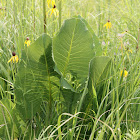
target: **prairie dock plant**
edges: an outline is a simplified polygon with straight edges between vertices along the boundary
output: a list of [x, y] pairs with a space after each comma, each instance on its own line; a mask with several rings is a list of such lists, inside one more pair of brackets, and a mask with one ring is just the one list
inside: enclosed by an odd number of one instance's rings
[[140, 140], [140, 60], [140, 43], [139, 39], [140, 35], [140, 4], [138, 0], [103, 0], [97, 1], [93, 0], [4, 0], [0, 0], [0, 140], [58, 140], [123, 140], [129, 139]]

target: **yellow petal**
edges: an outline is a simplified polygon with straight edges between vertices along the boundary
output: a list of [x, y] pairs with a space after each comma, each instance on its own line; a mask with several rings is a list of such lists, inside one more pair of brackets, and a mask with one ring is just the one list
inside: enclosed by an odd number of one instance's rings
[[12, 56], [10, 60], [9, 59], [8, 64], [10, 62], [14, 62], [14, 56]]
[[28, 40], [27, 43], [27, 47], [30, 46], [30, 42], [32, 41]]
[[12, 61], [13, 63], [17, 60], [15, 60], [15, 56], [12, 57]]
[[107, 26], [107, 22], [104, 26], [105, 28]]
[[108, 25], [109, 29], [110, 29], [112, 25], [111, 26], [111, 22], [109, 22]]
[[48, 7], [50, 8], [50, 6], [51, 0], [47, 0]]
[[17, 55], [15, 55], [15, 59], [16, 63], [17, 63], [19, 59]]
[[128, 73], [125, 69], [124, 73], [124, 77], [127, 77], [128, 75]]
[[11, 58], [8, 62], [8, 63], [12, 61], [12, 60]]
[[123, 77], [127, 77], [128, 76], [128, 72], [125, 70], [121, 70], [121, 75], [120, 73], [121, 77], [123, 73]]
[[27, 40], [25, 40], [24, 45], [24, 47], [26, 43], [27, 45]]
[[14, 62], [12, 63], [16, 62], [17, 63], [19, 59], [17, 55], [13, 56], [12, 56], [10, 60], [9, 59], [8, 64], [10, 62]]
[[110, 29], [112, 25], [111, 22], [108, 22], [103, 26], [106, 27], [107, 30], [109, 28]]
[[108, 29], [109, 25], [109, 23], [107, 21], [106, 29]]
[[54, 9], [54, 15], [56, 18], [56, 9]]
[[52, 8], [51, 11], [50, 18], [51, 16], [54, 12], [54, 8]]
[[52, 0], [52, 6], [53, 8], [55, 4], [55, 0]]

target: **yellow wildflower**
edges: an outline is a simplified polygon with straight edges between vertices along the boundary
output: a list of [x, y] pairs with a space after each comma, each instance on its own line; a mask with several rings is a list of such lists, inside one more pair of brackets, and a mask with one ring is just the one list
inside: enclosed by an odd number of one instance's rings
[[30, 47], [31, 40], [30, 42], [29, 37], [27, 37], [24, 43], [24, 47], [26, 43], [28, 48], [29, 45]]
[[17, 63], [19, 59], [15, 52], [12, 52], [12, 56], [13, 55], [8, 62], [9, 63], [10, 62], [14, 62], [12, 63], [16, 62]]
[[112, 25], [109, 19], [108, 22], [103, 26], [106, 27], [107, 30], [109, 28], [110, 29]]
[[128, 72], [126, 70], [125, 68], [125, 70], [121, 70], [121, 72], [120, 76], [122, 76], [123, 73], [123, 77], [127, 77], [128, 76]]
[[[55, 0], [52, 0], [52, 8], [47, 12], [47, 16], [50, 13], [50, 17], [51, 17], [51, 15], [54, 13], [55, 17], [58, 16], [59, 12], [58, 9], [56, 8]], [[51, 12], [51, 13], [50, 12]]]

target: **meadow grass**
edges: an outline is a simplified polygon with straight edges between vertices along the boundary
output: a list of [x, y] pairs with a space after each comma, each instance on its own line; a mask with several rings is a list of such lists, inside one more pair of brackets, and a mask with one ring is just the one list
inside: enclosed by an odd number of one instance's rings
[[[91, 0], [56, 0], [56, 7], [59, 11], [59, 16], [57, 17], [46, 14], [49, 10], [47, 0], [0, 0], [0, 106], [0, 135], [0, 139], [13, 140], [17, 138], [26, 140], [31, 139], [44, 140], [48, 139], [51, 140], [56, 139], [63, 140], [61, 139], [75, 140], [86, 139], [107, 140], [116, 139], [114, 140], [129, 139], [136, 140], [140, 139], [140, 60], [140, 53], [139, 49], [140, 45], [140, 4], [139, 0], [97, 0], [99, 1]], [[85, 19], [93, 30], [98, 38], [102, 49], [102, 56], [108, 56], [112, 58], [111, 69], [105, 74], [110, 76], [96, 84], [96, 88], [92, 91], [94, 95], [97, 94], [98, 104], [98, 109], [96, 112], [93, 103], [94, 97], [87, 94], [89, 77], [87, 77], [85, 84], [80, 90], [81, 96], [78, 102], [72, 106], [69, 110], [66, 110], [65, 106], [61, 100], [61, 93], [55, 101], [50, 98], [42, 103], [41, 108], [41, 113], [36, 113], [32, 120], [24, 120], [15, 117], [18, 112], [15, 108], [16, 104], [20, 104], [15, 95], [15, 89], [16, 73], [18, 73], [18, 69], [19, 63], [7, 63], [12, 56], [12, 52], [16, 52], [19, 58], [19, 61], [22, 61], [22, 54], [26, 47], [24, 43], [27, 37], [29, 37], [32, 45], [42, 33], [47, 33], [52, 38], [56, 35], [66, 19], [69, 19], [79, 15]], [[74, 80], [74, 88], [78, 91], [79, 89], [78, 80]], [[103, 26], [110, 20], [112, 27], [109, 29]], [[121, 70], [124, 75], [125, 68], [128, 73], [126, 77], [121, 76]], [[50, 112], [49, 116], [46, 112]], [[53, 118], [49, 118], [52, 114]], [[66, 93], [70, 93], [68, 90]]]

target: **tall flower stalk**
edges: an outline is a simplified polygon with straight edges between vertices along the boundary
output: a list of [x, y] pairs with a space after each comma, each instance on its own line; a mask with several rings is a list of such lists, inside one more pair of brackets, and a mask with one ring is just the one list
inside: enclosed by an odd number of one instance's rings
[[43, 13], [44, 25], [44, 33], [48, 32], [47, 31], [46, 26], [46, 0], [43, 0]]

